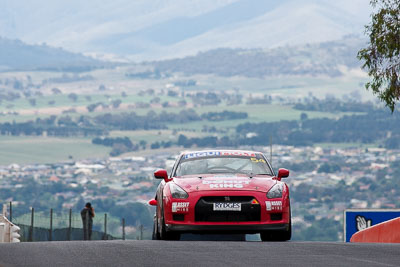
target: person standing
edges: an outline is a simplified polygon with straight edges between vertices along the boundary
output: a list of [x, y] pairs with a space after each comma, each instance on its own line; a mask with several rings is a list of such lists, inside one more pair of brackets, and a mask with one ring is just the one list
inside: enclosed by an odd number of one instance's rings
[[91, 203], [88, 202], [82, 210], [81, 213], [82, 222], [83, 224], [84, 240], [91, 240], [92, 230], [93, 223], [93, 219], [95, 216], [94, 208], [92, 207]]

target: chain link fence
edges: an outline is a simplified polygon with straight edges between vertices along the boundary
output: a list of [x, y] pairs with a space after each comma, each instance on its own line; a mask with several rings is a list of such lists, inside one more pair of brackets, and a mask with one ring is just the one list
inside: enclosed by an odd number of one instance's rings
[[[9, 214], [9, 219], [21, 228], [20, 233], [22, 242], [45, 241], [56, 241], [79, 240], [84, 240], [83, 222], [80, 213], [72, 212], [72, 210], [56, 211], [50, 210], [46, 212], [42, 211], [36, 212], [34, 208], [28, 210], [24, 210], [13, 208], [12, 203], [10, 203]], [[106, 213], [96, 213], [93, 219], [93, 223], [91, 240], [106, 240], [125, 239], [125, 221], [126, 220], [110, 216]]]

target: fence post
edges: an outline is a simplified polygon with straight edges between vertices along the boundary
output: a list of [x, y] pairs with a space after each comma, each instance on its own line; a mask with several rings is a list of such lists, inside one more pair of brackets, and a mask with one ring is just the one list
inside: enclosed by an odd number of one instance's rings
[[104, 217], [104, 235], [103, 240], [107, 240], [107, 215], [105, 212]]
[[10, 200], [10, 214], [9, 218], [11, 219], [9, 219], [11, 223], [12, 221], [12, 203]]
[[49, 237], [49, 241], [52, 241], [53, 223], [53, 209], [50, 209], [50, 224]]
[[143, 225], [140, 225], [140, 240], [143, 240]]
[[31, 213], [31, 223], [30, 227], [28, 240], [29, 242], [33, 242], [34, 222], [34, 209], [32, 206]]
[[72, 209], [70, 209], [69, 212], [69, 221], [68, 236], [67, 238], [70, 242], [71, 238], [72, 224]]
[[125, 240], [125, 220], [126, 219], [122, 218], [122, 240]]

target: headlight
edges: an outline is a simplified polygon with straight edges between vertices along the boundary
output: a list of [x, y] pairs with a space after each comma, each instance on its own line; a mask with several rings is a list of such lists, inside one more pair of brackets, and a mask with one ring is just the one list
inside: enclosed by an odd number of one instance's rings
[[283, 184], [279, 183], [277, 184], [276, 184], [269, 190], [267, 194], [267, 198], [271, 199], [272, 198], [280, 198], [282, 197], [283, 189]]
[[188, 196], [187, 192], [185, 191], [180, 187], [174, 183], [170, 183], [169, 186], [171, 192], [172, 198], [179, 199], [186, 199]]

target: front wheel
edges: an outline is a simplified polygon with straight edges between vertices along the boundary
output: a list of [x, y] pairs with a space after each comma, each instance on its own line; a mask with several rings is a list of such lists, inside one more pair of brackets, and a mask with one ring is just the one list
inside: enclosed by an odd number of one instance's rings
[[291, 217], [289, 220], [289, 224], [287, 229], [282, 231], [265, 231], [260, 233], [261, 240], [264, 241], [287, 241], [291, 239], [292, 232], [292, 228]]
[[152, 236], [152, 240], [159, 240], [161, 239], [160, 236], [158, 229], [158, 223], [157, 223], [158, 221], [156, 215], [154, 219], [153, 231]]
[[180, 240], [180, 233], [174, 232], [169, 231], [171, 232], [166, 231], [166, 229], [164, 217], [164, 212], [162, 212], [161, 222], [161, 226], [160, 239], [163, 240]]

